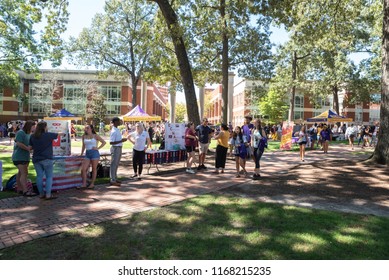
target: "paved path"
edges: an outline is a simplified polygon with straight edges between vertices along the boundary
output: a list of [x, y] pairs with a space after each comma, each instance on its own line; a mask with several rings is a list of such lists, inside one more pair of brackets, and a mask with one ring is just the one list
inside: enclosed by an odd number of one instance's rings
[[[253, 180], [249, 178], [235, 178], [235, 163], [230, 158], [227, 162], [226, 173], [217, 175], [212, 173], [213, 162], [210, 157], [208, 164], [209, 168], [205, 171], [201, 171], [194, 175], [185, 174], [182, 163], [160, 167], [160, 171], [170, 171], [157, 174], [145, 175], [141, 181], [126, 181], [119, 187], [104, 185], [98, 186], [93, 190], [82, 191], [73, 189], [59, 192], [58, 199], [50, 201], [42, 200], [37, 197], [16, 197], [0, 200], [0, 249], [35, 239], [52, 235], [72, 229], [79, 228], [98, 223], [127, 216], [132, 213], [144, 211], [157, 207], [166, 205], [199, 195], [242, 184], [247, 184]], [[265, 152], [262, 161], [262, 176], [275, 176], [286, 173], [301, 163], [297, 153], [285, 152]], [[344, 147], [339, 147], [327, 154], [326, 159], [360, 158], [362, 156], [343, 151]], [[308, 153], [306, 164], [323, 160], [324, 154], [320, 151], [313, 151]], [[119, 176], [129, 176], [132, 172], [130, 166], [122, 166], [119, 171]], [[248, 161], [247, 170], [253, 170], [253, 161]], [[149, 171], [155, 172], [157, 170], [153, 169]]]

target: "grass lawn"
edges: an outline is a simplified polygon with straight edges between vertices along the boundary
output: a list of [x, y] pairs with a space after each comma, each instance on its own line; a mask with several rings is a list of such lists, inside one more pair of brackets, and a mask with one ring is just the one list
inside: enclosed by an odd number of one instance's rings
[[78, 230], [72, 230], [62, 234], [29, 242], [0, 250], [0, 259], [274, 259], [389, 259], [389, 219], [372, 216], [340, 213], [272, 204], [259, 203], [250, 199], [231, 197], [223, 195], [204, 195], [168, 206], [136, 214], [129, 217], [99, 224]]

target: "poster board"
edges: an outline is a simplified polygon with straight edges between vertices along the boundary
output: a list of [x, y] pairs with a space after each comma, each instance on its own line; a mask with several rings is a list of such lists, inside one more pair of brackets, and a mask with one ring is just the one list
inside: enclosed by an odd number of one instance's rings
[[53, 155], [56, 156], [70, 156], [71, 154], [70, 130], [70, 120], [46, 120], [49, 133], [50, 132], [57, 133], [59, 134], [57, 139], [53, 141]]
[[165, 124], [165, 149], [171, 151], [180, 150], [185, 149], [185, 132], [186, 128], [185, 124], [181, 123], [169, 123]]
[[294, 122], [284, 121], [282, 127], [282, 133], [280, 147], [281, 150], [291, 150], [292, 148], [292, 142], [293, 132]]

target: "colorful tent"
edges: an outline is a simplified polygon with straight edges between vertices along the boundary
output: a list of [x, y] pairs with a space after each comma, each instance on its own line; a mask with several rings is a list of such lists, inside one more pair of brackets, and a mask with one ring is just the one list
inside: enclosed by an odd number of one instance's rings
[[338, 115], [337, 113], [331, 110], [328, 110], [313, 118], [309, 118], [305, 121], [310, 122], [329, 122], [333, 123], [338, 122], [351, 122], [353, 121], [352, 118], [348, 118], [343, 116]]
[[55, 114], [53, 114], [48, 117], [44, 117], [45, 120], [82, 120], [82, 118], [80, 117], [76, 117], [76, 116], [65, 109], [60, 109], [62, 110], [58, 110]]
[[146, 113], [138, 104], [135, 108], [134, 108], [129, 112], [120, 118], [124, 119], [122, 120], [125, 121], [161, 121], [161, 117], [159, 116], [151, 116]]

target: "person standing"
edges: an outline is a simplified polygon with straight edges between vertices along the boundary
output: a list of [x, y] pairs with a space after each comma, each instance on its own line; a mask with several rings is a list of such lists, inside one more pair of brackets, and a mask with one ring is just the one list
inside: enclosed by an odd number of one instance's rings
[[331, 132], [328, 128], [326, 124], [324, 124], [322, 130], [320, 131], [320, 135], [322, 140], [322, 144], [323, 150], [325, 154], [328, 154], [329, 142], [331, 138]]
[[261, 121], [259, 119], [255, 119], [254, 127], [252, 135], [252, 145], [254, 148], [254, 155], [255, 167], [253, 176], [252, 180], [257, 180], [261, 177], [260, 174], [260, 160], [262, 156], [264, 151], [265, 145], [267, 142], [266, 132], [264, 130], [261, 125]]
[[197, 138], [196, 132], [194, 128], [194, 124], [193, 122], [189, 122], [186, 129], [185, 134], [185, 146], [187, 153], [187, 161], [186, 165], [187, 167], [186, 172], [191, 174], [195, 174], [195, 171], [191, 168], [193, 160], [194, 160], [195, 150], [197, 146], [198, 136]]
[[[100, 159], [100, 155], [99, 150], [106, 144], [105, 140], [100, 137], [95, 131], [93, 125], [85, 125], [85, 132], [82, 138], [82, 143], [81, 156], [83, 156], [85, 150], [85, 157], [82, 162], [81, 169], [82, 184], [81, 188], [85, 188], [94, 189], [94, 183], [96, 179], [97, 173], [97, 166]], [[92, 165], [92, 175], [90, 184], [87, 188], [86, 179], [87, 181], [87, 173], [90, 165]], [[100, 142], [100, 146], [98, 145]]]
[[225, 166], [228, 148], [229, 148], [229, 140], [230, 136], [229, 132], [229, 128], [226, 124], [222, 124], [221, 127], [221, 132], [213, 139], [216, 139], [218, 143], [216, 148], [215, 167], [215, 174], [219, 174], [219, 169], [221, 169], [221, 173], [224, 173]]
[[306, 128], [303, 124], [298, 134], [298, 136], [299, 138], [297, 143], [299, 144], [300, 159], [303, 163], [305, 160], [305, 149], [306, 145], [308, 142], [308, 136], [306, 132]]
[[243, 134], [241, 128], [238, 126], [236, 126], [232, 137], [230, 140], [230, 144], [233, 146], [236, 165], [236, 170], [237, 172], [236, 177], [239, 178], [240, 176], [240, 168], [241, 166], [244, 173], [246, 177], [247, 176], [247, 172], [245, 168], [247, 154], [247, 150], [246, 145], [248, 144], [246, 136]]
[[[37, 124], [34, 134], [32, 134], [29, 141], [29, 145], [33, 151], [32, 159], [37, 176], [36, 180], [37, 186], [39, 193], [40, 198], [44, 198], [48, 200], [57, 198], [51, 195], [53, 179], [53, 140], [58, 139], [58, 133], [52, 133], [47, 131], [47, 122], [42, 121]], [[45, 188], [45, 192], [43, 189], [43, 177], [45, 175], [46, 179]]]
[[212, 129], [208, 126], [208, 122], [207, 118], [203, 118], [203, 121], [201, 125], [197, 126], [196, 130], [198, 134], [199, 142], [199, 165], [197, 169], [198, 170], [205, 169], [208, 168], [204, 165], [206, 156], [209, 147], [211, 132], [212, 134]]
[[33, 126], [36, 125], [34, 121], [28, 120], [24, 125], [22, 129], [17, 132], [15, 137], [14, 146], [12, 157], [13, 164], [17, 167], [18, 171], [16, 177], [16, 181], [18, 188], [18, 190], [22, 190], [24, 196], [33, 196], [37, 195], [31, 189], [27, 189], [28, 169], [29, 164], [30, 160], [30, 154], [31, 148], [29, 145], [30, 134]]
[[352, 150], [354, 150], [354, 140], [358, 133], [358, 130], [356, 126], [353, 125], [355, 124], [351, 124], [351, 126], [347, 127], [345, 134], [345, 138], [349, 140], [349, 144]]
[[110, 141], [111, 148], [110, 149], [111, 154], [110, 177], [110, 184], [116, 186], [120, 186], [121, 182], [117, 180], [117, 172], [121, 158], [122, 154], [123, 141], [124, 142], [128, 140], [126, 138], [122, 138], [122, 135], [118, 127], [120, 123], [120, 119], [118, 117], [114, 117], [111, 122]]
[[149, 136], [148, 132], [145, 131], [143, 126], [142, 123], [138, 123], [135, 125], [136, 129], [135, 132], [131, 133], [128, 137], [128, 140], [134, 145], [133, 148], [133, 166], [134, 174], [131, 178], [141, 180], [141, 175], [143, 170], [143, 166], [145, 158], [145, 152], [147, 148], [148, 147], [152, 148], [152, 143]]

